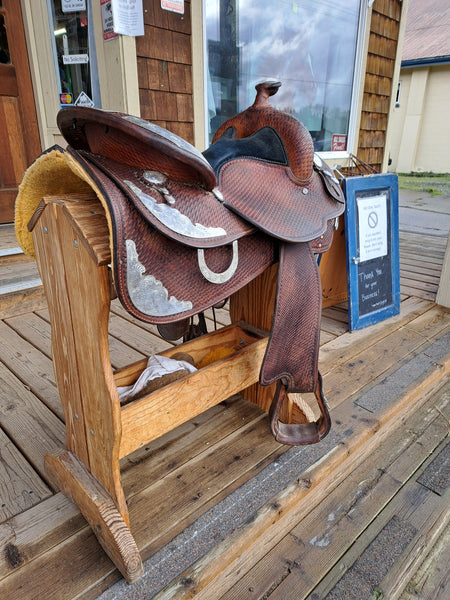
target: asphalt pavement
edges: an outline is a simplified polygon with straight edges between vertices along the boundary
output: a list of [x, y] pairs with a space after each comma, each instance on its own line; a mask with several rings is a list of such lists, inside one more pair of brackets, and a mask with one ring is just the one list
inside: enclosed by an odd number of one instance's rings
[[421, 191], [415, 191], [399, 189], [399, 214], [400, 230], [437, 236], [442, 237], [447, 237], [450, 229], [450, 196], [437, 195], [433, 196], [429, 193]]

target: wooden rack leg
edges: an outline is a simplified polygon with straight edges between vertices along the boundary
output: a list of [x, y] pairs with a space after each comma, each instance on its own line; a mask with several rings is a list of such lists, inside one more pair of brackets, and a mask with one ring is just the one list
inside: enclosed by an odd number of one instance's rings
[[124, 521], [111, 497], [91, 474], [87, 470], [85, 466], [74, 454], [67, 450], [61, 449], [61, 451], [46, 455], [45, 462], [46, 468], [65, 495], [75, 502], [92, 529], [103, 548], [122, 574], [128, 583], [133, 583], [143, 575], [143, 566], [140, 554], [135, 541], [128, 527]]
[[105, 550], [128, 579], [137, 577], [142, 567], [140, 555], [129, 530], [129, 515], [120, 477], [119, 453], [121, 438], [121, 409], [110, 361], [108, 341], [108, 324], [110, 304], [109, 276], [107, 263], [99, 265], [84, 236], [73, 225], [70, 212], [78, 209], [76, 199], [65, 198], [48, 202], [33, 231], [39, 270], [43, 281], [51, 319], [52, 337], [52, 353], [56, 378], [66, 420], [67, 451], [47, 456], [46, 461], [50, 474], [65, 494], [74, 499], [89, 522]]

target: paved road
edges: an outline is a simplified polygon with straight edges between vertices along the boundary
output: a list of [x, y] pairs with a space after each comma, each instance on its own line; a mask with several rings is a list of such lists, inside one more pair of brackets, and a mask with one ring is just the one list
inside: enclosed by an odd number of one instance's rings
[[399, 210], [400, 230], [421, 233], [443, 237], [447, 237], [450, 229], [450, 197], [440, 195], [432, 197], [431, 195], [425, 192], [419, 192], [399, 189]]

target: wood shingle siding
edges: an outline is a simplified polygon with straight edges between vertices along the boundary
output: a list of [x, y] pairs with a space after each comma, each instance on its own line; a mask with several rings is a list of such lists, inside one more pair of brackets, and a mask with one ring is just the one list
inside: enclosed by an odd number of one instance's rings
[[193, 143], [193, 119], [191, 34], [190, 3], [185, 1], [185, 14], [181, 15], [161, 9], [159, 0], [143, 0], [144, 26], [145, 35], [136, 38], [136, 44], [141, 116], [145, 119], [164, 127]]
[[400, 21], [402, 6], [402, 0], [375, 0], [373, 8], [375, 12], [388, 18], [398, 22]]
[[388, 116], [392, 91], [392, 84], [398, 40], [401, 11], [401, 0], [375, 0], [371, 17], [367, 64], [364, 85], [364, 90], [358, 148], [357, 155], [361, 160], [372, 165], [376, 170], [381, 171], [384, 154]]

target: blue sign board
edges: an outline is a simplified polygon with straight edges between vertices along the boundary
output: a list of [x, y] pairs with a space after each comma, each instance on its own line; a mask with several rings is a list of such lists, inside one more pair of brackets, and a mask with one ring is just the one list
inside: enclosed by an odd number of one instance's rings
[[400, 313], [399, 239], [398, 196], [398, 179], [396, 174], [375, 174], [366, 176], [348, 177], [343, 180], [343, 188], [346, 199], [345, 226], [347, 262], [347, 277], [349, 312], [349, 330], [353, 331], [371, 325]]

